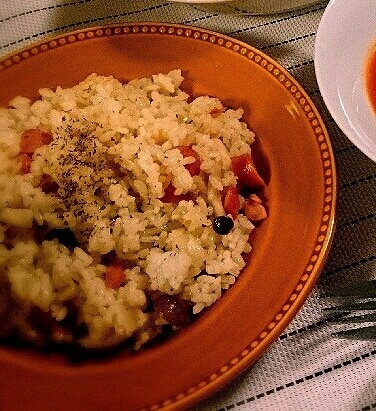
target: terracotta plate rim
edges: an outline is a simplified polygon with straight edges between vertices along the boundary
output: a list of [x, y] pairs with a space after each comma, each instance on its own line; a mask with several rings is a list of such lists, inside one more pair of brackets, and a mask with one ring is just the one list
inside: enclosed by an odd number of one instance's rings
[[[66, 33], [52, 36], [11, 53], [0, 60], [0, 72], [40, 53], [75, 42], [115, 35], [130, 35], [138, 33], [151, 34], [163, 34], [191, 38], [210, 43], [239, 55], [268, 72], [291, 96], [298, 105], [309, 122], [316, 140], [324, 179], [326, 196], [323, 203], [322, 218], [311, 257], [301, 275], [298, 283], [281, 309], [263, 331], [229, 362], [212, 374], [173, 398], [162, 399], [159, 403], [148, 406], [148, 410], [192, 405], [218, 390], [255, 362], [278, 337], [297, 313], [314, 287], [326, 260], [333, 238], [336, 217], [337, 189], [336, 169], [333, 150], [326, 127], [317, 109], [309, 96], [303, 88], [285, 68], [266, 54], [250, 45], [234, 38], [207, 29], [180, 24], [153, 22], [134, 22], [107, 25], [81, 29]], [[97, 365], [88, 369], [59, 369], [59, 375], [70, 375], [84, 372], [85, 375], [94, 374], [101, 371], [105, 374], [103, 366]], [[18, 360], [0, 350], [0, 361], [16, 364]], [[46, 374], [56, 374], [55, 370], [47, 369]], [[24, 368], [33, 368], [32, 364], [25, 363]]]

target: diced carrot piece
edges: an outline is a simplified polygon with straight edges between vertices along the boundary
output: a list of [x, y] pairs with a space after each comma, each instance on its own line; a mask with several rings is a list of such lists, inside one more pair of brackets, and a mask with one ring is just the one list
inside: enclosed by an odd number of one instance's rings
[[250, 221], [255, 222], [263, 220], [267, 217], [267, 213], [265, 207], [258, 201], [254, 199], [250, 198], [249, 198], [243, 203], [242, 208], [245, 214]]
[[190, 146], [179, 146], [178, 148], [183, 156], [184, 157], [192, 157], [196, 160], [192, 163], [188, 164], [185, 165], [185, 167], [189, 172], [192, 176], [196, 176], [200, 174], [201, 168], [201, 159], [195, 150]]
[[46, 132], [39, 129], [30, 129], [24, 131], [21, 136], [20, 147], [20, 154], [33, 154], [37, 148], [41, 147], [50, 143], [53, 139], [51, 133]]
[[169, 184], [166, 188], [164, 194], [164, 195], [161, 199], [162, 202], [167, 203], [172, 203], [176, 204], [183, 200], [184, 200], [188, 201], [193, 199], [193, 197], [191, 193], [182, 194], [178, 195], [175, 194], [175, 187], [171, 184]]
[[240, 201], [238, 192], [236, 188], [237, 187], [231, 186], [226, 191], [223, 200], [223, 206], [226, 214], [230, 214], [234, 220], [236, 219], [239, 212], [240, 206]]
[[123, 264], [117, 262], [107, 267], [105, 273], [105, 283], [106, 287], [113, 289], [119, 288], [119, 287], [125, 283], [125, 275], [124, 268]]
[[265, 188], [265, 183], [264, 181], [257, 171], [253, 161], [250, 154], [243, 154], [232, 158], [232, 170], [238, 179], [239, 182], [243, 184], [248, 188], [252, 190], [259, 190]]
[[30, 173], [31, 168], [31, 164], [32, 160], [30, 155], [24, 153], [19, 155], [19, 158], [21, 162], [21, 174], [26, 174]]

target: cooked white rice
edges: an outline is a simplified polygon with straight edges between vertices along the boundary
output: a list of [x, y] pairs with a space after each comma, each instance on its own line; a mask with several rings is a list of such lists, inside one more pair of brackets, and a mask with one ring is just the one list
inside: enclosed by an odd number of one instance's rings
[[[242, 120], [242, 109], [225, 109], [213, 116], [213, 110], [224, 107], [218, 99], [206, 96], [192, 99], [179, 88], [183, 80], [179, 69], [168, 73], [135, 80], [123, 84], [115, 78], [92, 75], [73, 88], [41, 89], [39, 99], [34, 101], [21, 97], [14, 98], [7, 107], [0, 110], [0, 336], [6, 337], [15, 333], [30, 341], [37, 341], [40, 332], [30, 320], [30, 312], [35, 309], [50, 316], [58, 323], [63, 321], [69, 313], [69, 305], [73, 300], [77, 311], [76, 323], [85, 326], [85, 332], [77, 341], [84, 347], [97, 348], [115, 345], [132, 337], [136, 349], [162, 332], [165, 321], [148, 308], [151, 295], [177, 295], [191, 304], [194, 315], [217, 301], [224, 290], [234, 283], [245, 264], [242, 254], [250, 252], [249, 235], [254, 226], [244, 214], [239, 214], [232, 231], [226, 235], [219, 235], [213, 230], [212, 221], [215, 216], [225, 215], [221, 198], [224, 188], [236, 185], [236, 178], [231, 169], [231, 157], [249, 152], [255, 135]], [[30, 173], [20, 174], [19, 152], [21, 133], [29, 129], [39, 129], [51, 132], [54, 141], [37, 149], [33, 155]], [[113, 252], [125, 263], [125, 282], [117, 288], [106, 287], [103, 256]], [[70, 228], [81, 246], [70, 249], [55, 240], [36, 239], [37, 228]], [[191, 146], [201, 158], [201, 174], [193, 177], [185, 166], [195, 159], [181, 155], [178, 146]], [[175, 204], [160, 201], [168, 184], [172, 184], [176, 195], [190, 193], [194, 196]], [[45, 193], [41, 187], [41, 177], [48, 174], [59, 186], [58, 192]]]

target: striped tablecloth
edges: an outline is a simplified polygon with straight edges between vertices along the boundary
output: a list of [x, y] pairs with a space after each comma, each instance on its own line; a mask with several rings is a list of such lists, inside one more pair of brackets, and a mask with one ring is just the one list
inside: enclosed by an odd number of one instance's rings
[[338, 284], [361, 278], [376, 277], [375, 241], [376, 237], [376, 164], [363, 155], [343, 134], [332, 119], [323, 102], [316, 82], [313, 57], [315, 37], [320, 19], [328, 1], [321, 2], [307, 8], [288, 13], [262, 16], [252, 15], [247, 5], [251, 0], [237, 1], [213, 6], [201, 4], [184, 4], [157, 0], [3, 0], [0, 3], [0, 57], [48, 36], [95, 25], [137, 21], [155, 21], [181, 23], [210, 29], [239, 39], [267, 53], [291, 72], [312, 98], [327, 125], [332, 141], [336, 157], [339, 179], [338, 187], [339, 191], [338, 223], [332, 249], [318, 284], [300, 312], [288, 328], [255, 365], [251, 367], [228, 386], [195, 407], [196, 411], [227, 410], [331, 410], [343, 411], [370, 410], [376, 407], [376, 343], [350, 341], [333, 338], [331, 334], [335, 326], [326, 323], [323, 309], [330, 304], [326, 296], [327, 292]]

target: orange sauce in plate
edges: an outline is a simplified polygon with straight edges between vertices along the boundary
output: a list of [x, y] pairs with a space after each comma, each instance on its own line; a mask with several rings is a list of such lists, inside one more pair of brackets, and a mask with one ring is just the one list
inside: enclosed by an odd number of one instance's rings
[[372, 49], [367, 62], [366, 71], [366, 85], [368, 97], [374, 112], [376, 115], [376, 44]]

